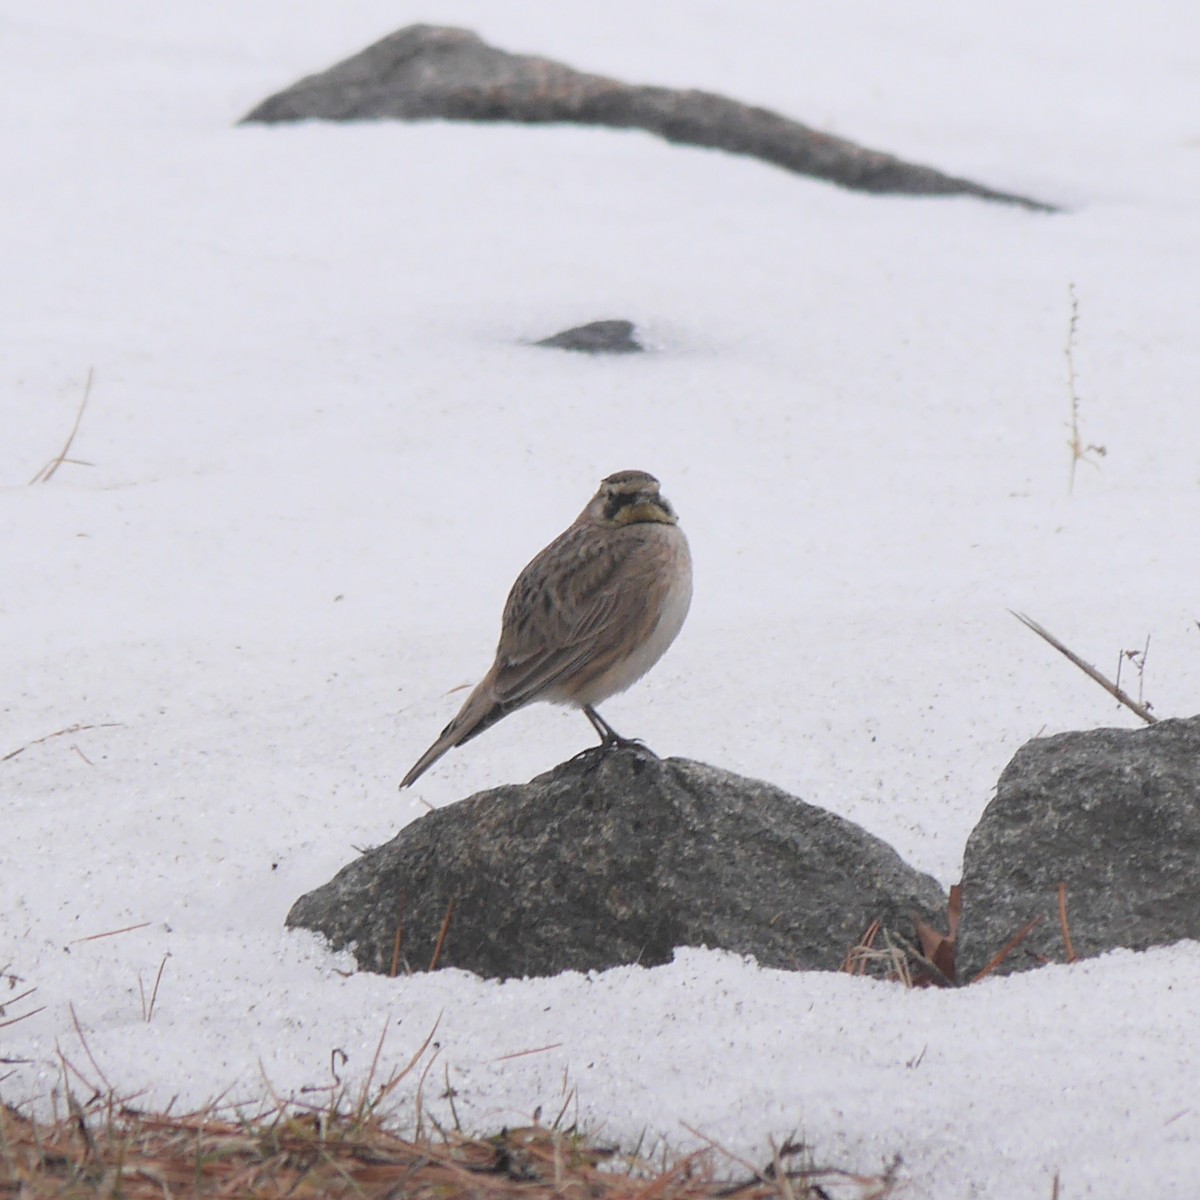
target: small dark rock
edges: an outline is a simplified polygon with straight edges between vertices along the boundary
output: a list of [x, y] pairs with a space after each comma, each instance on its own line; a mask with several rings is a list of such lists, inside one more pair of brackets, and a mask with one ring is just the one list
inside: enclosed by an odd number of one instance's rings
[[533, 343], [539, 346], [551, 347], [594, 354], [617, 354], [641, 352], [645, 349], [635, 338], [633, 322], [621, 319], [597, 321], [568, 329]]
[[922, 195], [968, 195], [1050, 212], [1053, 206], [957, 178], [810, 128], [771, 111], [701, 90], [632, 85], [582, 72], [548, 58], [512, 54], [488, 45], [469, 29], [414, 24], [401, 29], [321, 73], [306, 77], [262, 102], [242, 120], [267, 123], [317, 119], [337, 121], [375, 119], [491, 121], [574, 124], [643, 129], [672, 142], [749, 155], [783, 168], [865, 192]]
[[1077, 957], [1093, 956], [1118, 947], [1138, 949], [1200, 936], [1200, 717], [1165, 721], [1141, 730], [1100, 729], [1033, 740], [1019, 750], [1001, 776], [996, 794], [967, 842], [963, 878], [963, 916], [959, 942], [960, 978], [975, 973], [1032, 917], [1042, 916], [1041, 924], [998, 969], [1004, 973], [1066, 958], [1058, 904], [1058, 884], [1065, 884], [1069, 934]]
[[677, 946], [707, 946], [755, 956], [761, 965], [780, 968], [836, 970], [874, 918], [911, 938], [913, 913], [935, 923], [943, 915], [946, 901], [937, 882], [907, 866], [890, 847], [852, 823], [761, 783], [686, 760], [660, 760], [644, 751], [591, 751], [521, 786], [500, 787], [420, 817], [384, 846], [370, 850], [293, 906], [286, 923], [320, 932], [337, 948], [352, 948], [362, 969], [381, 973], [428, 969], [446, 922], [438, 964], [499, 978], [669, 962]]

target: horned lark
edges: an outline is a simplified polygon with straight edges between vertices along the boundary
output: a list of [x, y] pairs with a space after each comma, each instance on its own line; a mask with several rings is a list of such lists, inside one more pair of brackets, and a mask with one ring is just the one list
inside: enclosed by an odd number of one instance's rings
[[518, 708], [538, 700], [581, 708], [606, 746], [626, 743], [596, 711], [597, 704], [631, 686], [657, 662], [681, 629], [692, 598], [691, 562], [687, 541], [669, 502], [660, 495], [658, 480], [643, 471], [628, 470], [608, 476], [572, 525], [523, 568], [506, 601], [495, 662], [455, 717], [399, 784], [407, 788], [451, 748], [466, 742]]

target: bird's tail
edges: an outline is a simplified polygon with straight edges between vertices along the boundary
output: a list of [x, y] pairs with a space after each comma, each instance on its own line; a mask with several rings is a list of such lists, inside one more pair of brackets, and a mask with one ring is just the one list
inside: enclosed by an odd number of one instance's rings
[[493, 695], [490, 678], [485, 678], [472, 692], [459, 712], [407, 774], [399, 785], [401, 790], [411, 785], [431, 766], [450, 750], [482, 732], [511, 711], [497, 701]]

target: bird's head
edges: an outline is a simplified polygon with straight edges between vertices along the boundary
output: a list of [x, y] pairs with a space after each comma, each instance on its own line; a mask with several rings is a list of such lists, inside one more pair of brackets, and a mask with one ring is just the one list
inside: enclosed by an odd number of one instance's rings
[[677, 517], [669, 501], [661, 495], [659, 481], [647, 472], [636, 470], [627, 470], [613, 474], [603, 480], [598, 491], [584, 511], [584, 516], [591, 521], [607, 526], [621, 526], [642, 522], [677, 524]]

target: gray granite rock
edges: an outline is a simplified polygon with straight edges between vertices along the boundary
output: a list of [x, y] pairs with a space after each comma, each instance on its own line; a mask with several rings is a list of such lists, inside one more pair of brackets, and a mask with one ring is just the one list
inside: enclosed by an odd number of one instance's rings
[[966, 195], [1052, 212], [1052, 206], [964, 180], [812, 129], [774, 112], [704, 91], [633, 85], [579, 71], [546, 58], [512, 54], [488, 45], [468, 29], [412, 24], [328, 69], [303, 79], [258, 104], [243, 121], [269, 123], [316, 119], [338, 121], [373, 119], [496, 121], [531, 123], [568, 123], [644, 129], [671, 142], [707, 147], [752, 156], [786, 169], [866, 192], [924, 195]]
[[891, 848], [854, 824], [760, 782], [685, 760], [660, 760], [638, 749], [595, 750], [578, 757], [522, 786], [499, 787], [420, 817], [386, 844], [367, 852], [293, 906], [286, 923], [320, 932], [337, 948], [352, 948], [362, 969], [384, 973], [429, 969], [444, 922], [446, 934], [437, 963], [499, 978], [669, 962], [677, 946], [710, 946], [753, 956], [766, 967], [835, 970], [874, 919], [912, 938], [912, 915], [940, 922], [946, 902], [938, 883], [907, 866]]
[[1058, 884], [1065, 883], [1069, 933], [1076, 956], [1092, 956], [1120, 946], [1137, 949], [1200, 936], [1200, 716], [1132, 731], [1113, 729], [1066, 733], [1029, 742], [1019, 750], [1001, 776], [995, 796], [968, 840], [964, 859], [963, 912], [958, 954], [960, 979], [972, 975], [1032, 917], [1042, 916], [1042, 923], [998, 969], [1009, 972], [1065, 958], [1058, 906]]
[[645, 348], [635, 339], [633, 322], [621, 318], [595, 321], [568, 329], [533, 343], [538, 346], [595, 354], [618, 354], [642, 352]]

